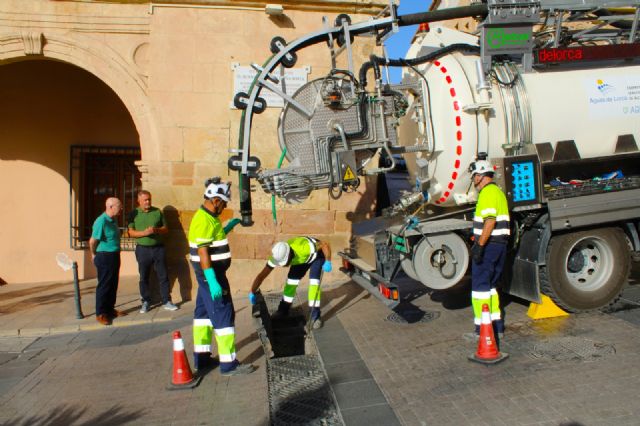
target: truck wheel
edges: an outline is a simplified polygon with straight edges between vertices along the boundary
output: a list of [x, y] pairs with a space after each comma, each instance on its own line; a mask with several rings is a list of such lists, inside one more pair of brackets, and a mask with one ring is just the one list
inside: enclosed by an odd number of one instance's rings
[[458, 234], [451, 232], [441, 232], [441, 233], [425, 235], [415, 247], [413, 257], [413, 270], [420, 281], [426, 286], [435, 290], [444, 290], [455, 286], [465, 275], [469, 265], [469, 253], [465, 241]]
[[586, 231], [582, 231], [555, 236], [551, 239], [547, 252], [547, 267], [542, 269], [540, 278], [542, 292], [552, 298], [554, 302], [567, 311], [576, 312], [605, 308], [616, 301], [627, 282], [630, 269], [630, 254], [624, 232], [617, 228], [603, 228]]

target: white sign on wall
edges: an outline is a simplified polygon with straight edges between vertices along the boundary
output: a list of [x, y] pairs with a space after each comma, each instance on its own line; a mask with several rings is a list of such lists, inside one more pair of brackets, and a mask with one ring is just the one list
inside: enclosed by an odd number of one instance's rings
[[[279, 67], [273, 72], [281, 82], [276, 86], [285, 93], [291, 96], [302, 86], [307, 83], [310, 70], [309, 65], [302, 68], [287, 68]], [[239, 92], [249, 93], [249, 89], [254, 78], [257, 72], [251, 66], [242, 66], [235, 63], [231, 65], [234, 72], [234, 86], [233, 97]], [[268, 107], [284, 107], [284, 99], [280, 96], [263, 86], [259, 96], [265, 99]], [[232, 97], [231, 103], [231, 107], [235, 108]], [[284, 79], [281, 73], [284, 72]]]

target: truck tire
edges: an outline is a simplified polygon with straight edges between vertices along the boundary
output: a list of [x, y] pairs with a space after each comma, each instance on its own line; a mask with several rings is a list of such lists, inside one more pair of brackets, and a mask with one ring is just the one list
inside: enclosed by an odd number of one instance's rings
[[585, 231], [575, 232], [552, 237], [547, 249], [546, 260], [546, 267], [541, 268], [540, 280], [542, 292], [548, 296], [559, 306], [569, 312], [580, 312], [605, 308], [616, 302], [628, 281], [630, 266], [630, 253], [625, 235], [619, 228], [602, 228]]

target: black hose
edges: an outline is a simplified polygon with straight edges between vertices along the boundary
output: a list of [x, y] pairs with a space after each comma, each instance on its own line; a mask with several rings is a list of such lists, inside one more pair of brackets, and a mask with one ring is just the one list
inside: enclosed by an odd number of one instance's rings
[[239, 186], [241, 189], [239, 196], [240, 196], [240, 210], [242, 221], [242, 226], [250, 226], [253, 224], [252, 215], [252, 202], [251, 195], [250, 180], [247, 174], [240, 174], [240, 178], [241, 182]]
[[371, 55], [369, 60], [362, 65], [359, 72], [359, 79], [362, 88], [366, 87], [367, 83], [367, 73], [370, 68], [378, 67], [380, 65], [392, 66], [396, 67], [413, 66], [425, 63], [431, 61], [454, 51], [458, 51], [474, 53], [480, 53], [480, 47], [472, 45], [459, 43], [450, 45], [421, 57], [410, 59], [390, 59]]
[[453, 8], [449, 8], [431, 11], [399, 16], [398, 17], [398, 26], [405, 26], [416, 25], [422, 23], [434, 22], [476, 16], [485, 17], [488, 12], [488, 5], [483, 3], [484, 4], [478, 4]]

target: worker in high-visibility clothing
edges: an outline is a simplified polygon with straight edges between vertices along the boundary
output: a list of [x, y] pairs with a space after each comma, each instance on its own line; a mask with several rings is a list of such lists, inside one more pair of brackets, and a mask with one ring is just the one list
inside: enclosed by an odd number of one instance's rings
[[501, 313], [499, 297], [496, 286], [501, 276], [504, 266], [510, 232], [510, 219], [507, 200], [505, 194], [493, 181], [494, 169], [487, 160], [479, 160], [471, 164], [469, 169], [472, 176], [473, 183], [478, 191], [478, 196], [473, 223], [473, 232], [475, 241], [471, 249], [472, 259], [472, 303], [474, 315], [475, 331], [464, 336], [468, 338], [478, 340], [481, 323], [482, 307], [485, 303], [489, 306], [494, 332], [499, 338], [503, 337], [505, 327]]
[[236, 358], [235, 339], [235, 313], [226, 271], [231, 263], [231, 253], [226, 235], [241, 221], [236, 218], [232, 219], [223, 227], [219, 217], [231, 199], [230, 183], [221, 183], [219, 177], [205, 181], [204, 202], [195, 214], [190, 224], [189, 233], [190, 258], [198, 284], [198, 291], [194, 316], [193, 332], [194, 336], [194, 360], [196, 369], [203, 368], [207, 362], [211, 362], [211, 336], [213, 331], [218, 349], [220, 372], [225, 376], [252, 373], [256, 368], [250, 364], [240, 364]]
[[271, 256], [264, 267], [254, 280], [249, 295], [250, 304], [256, 304], [256, 294], [264, 280], [276, 266], [290, 266], [282, 298], [275, 316], [287, 316], [295, 296], [300, 281], [309, 270], [309, 280], [308, 301], [311, 312], [310, 319], [312, 328], [317, 329], [321, 328], [323, 324], [321, 317], [320, 302], [321, 291], [320, 287], [322, 272], [331, 272], [332, 268], [331, 261], [331, 249], [329, 243], [312, 237], [302, 236], [292, 238], [285, 242], [278, 242], [272, 247]]

